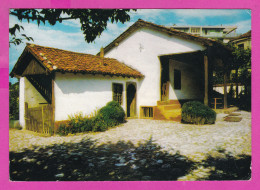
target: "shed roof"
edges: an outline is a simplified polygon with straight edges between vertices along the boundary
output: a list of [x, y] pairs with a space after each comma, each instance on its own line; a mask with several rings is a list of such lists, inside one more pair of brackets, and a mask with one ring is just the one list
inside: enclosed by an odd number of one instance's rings
[[89, 54], [73, 52], [65, 50], [58, 49], [56, 48], [46, 47], [28, 43], [24, 51], [18, 60], [15, 66], [10, 75], [13, 76], [18, 75], [27, 67], [23, 64], [28, 64], [24, 59], [25, 55], [29, 53], [32, 54], [35, 59], [50, 72], [66, 72], [81, 73], [98, 74], [113, 75], [118, 76], [140, 78], [144, 76], [138, 71], [115, 59], [111, 58], [102, 58], [102, 57]]

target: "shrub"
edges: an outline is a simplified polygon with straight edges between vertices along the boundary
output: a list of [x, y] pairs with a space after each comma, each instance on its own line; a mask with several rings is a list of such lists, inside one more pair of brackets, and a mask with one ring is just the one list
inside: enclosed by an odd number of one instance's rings
[[87, 132], [91, 131], [95, 132], [106, 131], [108, 128], [113, 127], [125, 121], [125, 113], [122, 107], [117, 102], [113, 101], [109, 102], [107, 105], [101, 108], [97, 113], [95, 112], [90, 115], [92, 116], [83, 116], [83, 114], [82, 113], [78, 113], [69, 117], [69, 120], [65, 121], [59, 123], [58, 128], [56, 131], [57, 134], [62, 135], [67, 135], [70, 133]]
[[112, 102], [108, 102], [107, 105], [101, 108], [98, 113], [98, 116], [104, 118], [104, 119], [107, 123], [107, 124], [112, 126], [116, 125], [125, 121], [125, 113], [123, 109], [118, 102], [114, 101], [110, 101]]
[[60, 124], [56, 132], [58, 135], [64, 136], [69, 134], [69, 129], [67, 124], [61, 123], [63, 124]]
[[196, 101], [186, 102], [182, 107], [182, 112], [181, 117], [182, 115], [182, 121], [184, 122], [196, 124], [214, 124], [216, 119], [216, 112], [211, 109], [200, 102]]

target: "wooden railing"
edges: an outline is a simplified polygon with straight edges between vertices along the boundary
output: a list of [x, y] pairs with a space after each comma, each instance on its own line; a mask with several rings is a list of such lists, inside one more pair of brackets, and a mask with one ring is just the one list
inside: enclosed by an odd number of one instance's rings
[[54, 130], [53, 111], [53, 109], [51, 105], [46, 105], [38, 107], [28, 108], [28, 104], [26, 102], [25, 105], [25, 113], [26, 129], [32, 131], [44, 134], [52, 134]]
[[222, 100], [222, 98], [213, 98], [214, 102], [211, 104], [214, 104], [214, 109], [217, 109], [217, 105], [221, 105], [224, 104], [217, 101], [218, 100]]

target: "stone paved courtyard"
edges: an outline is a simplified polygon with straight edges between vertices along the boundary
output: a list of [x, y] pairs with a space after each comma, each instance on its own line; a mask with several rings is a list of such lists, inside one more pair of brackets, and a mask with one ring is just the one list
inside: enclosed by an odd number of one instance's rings
[[122, 125], [104, 132], [80, 134], [63, 137], [58, 136], [44, 137], [28, 131], [10, 130], [10, 179], [16, 181], [52, 181], [56, 180], [67, 181], [84, 180], [82, 181], [125, 180], [183, 180], [187, 181], [196, 180], [230, 180], [243, 179], [245, 180], [250, 178], [251, 151], [251, 113], [242, 111], [238, 112], [243, 119], [239, 122], [227, 122], [223, 120], [226, 114], [218, 114], [216, 124], [212, 125], [190, 125], [173, 122], [163, 121], [132, 119]]

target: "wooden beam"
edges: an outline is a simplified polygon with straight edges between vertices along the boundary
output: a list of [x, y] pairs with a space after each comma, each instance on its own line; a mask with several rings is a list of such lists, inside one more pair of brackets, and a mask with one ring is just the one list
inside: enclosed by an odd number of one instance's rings
[[52, 81], [51, 80], [52, 84], [52, 105], [51, 103], [52, 111], [52, 123], [51, 121], [52, 125], [51, 127], [53, 128], [53, 132], [54, 132], [55, 120], [55, 93], [54, 84], [55, 78], [55, 74], [53, 74]]
[[224, 73], [224, 109], [227, 109], [227, 74], [225, 70]]
[[208, 73], [208, 58], [205, 54], [204, 57], [204, 75], [205, 73], [204, 78], [204, 104], [208, 106], [208, 83], [209, 85], [208, 77], [209, 79], [208, 75], [209, 71]]

